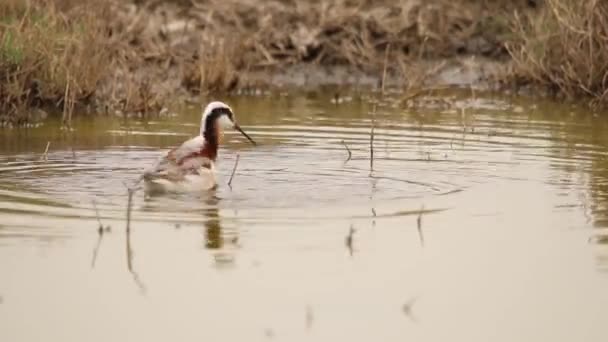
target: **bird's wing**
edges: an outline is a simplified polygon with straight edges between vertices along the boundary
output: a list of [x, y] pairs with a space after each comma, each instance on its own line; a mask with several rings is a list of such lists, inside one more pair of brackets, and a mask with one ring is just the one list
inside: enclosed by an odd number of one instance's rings
[[208, 158], [201, 155], [205, 142], [203, 136], [198, 136], [185, 142], [180, 146], [169, 151], [159, 159], [155, 165], [144, 172], [144, 179], [148, 180], [161, 179], [166, 179], [172, 181], [177, 181], [182, 180], [186, 175], [198, 173], [201, 167], [212, 168], [212, 161]]

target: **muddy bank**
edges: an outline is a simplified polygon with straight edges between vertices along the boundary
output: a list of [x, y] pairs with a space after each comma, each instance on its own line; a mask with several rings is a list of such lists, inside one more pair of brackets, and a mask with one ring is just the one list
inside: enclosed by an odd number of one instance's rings
[[[72, 112], [155, 114], [186, 98], [195, 98], [203, 93], [252, 92], [275, 87], [314, 87], [332, 85], [352, 87], [375, 87], [383, 77], [389, 85], [405, 90], [430, 84], [441, 85], [476, 86], [487, 80], [488, 69], [509, 61], [505, 44], [509, 31], [507, 16], [514, 11], [535, 11], [536, 1], [437, 1], [429, 4], [423, 1], [295, 1], [279, 0], [260, 3], [251, 0], [143, 1], [85, 1], [57, 0], [49, 2], [33, 2], [30, 9], [12, 0], [14, 6], [0, 5], [0, 12], [9, 24], [2, 27], [2, 48], [0, 70], [10, 82], [0, 82], [0, 94], [4, 100], [1, 117], [3, 121], [26, 122], [33, 118], [29, 115], [20, 115], [33, 107], [61, 111], [66, 122], [70, 120]], [[29, 50], [18, 41], [28, 39], [28, 45], [36, 45], [36, 36], [47, 41], [44, 53]], [[35, 13], [44, 13], [45, 21], [31, 18]], [[72, 45], [62, 43], [65, 36], [71, 37]]]

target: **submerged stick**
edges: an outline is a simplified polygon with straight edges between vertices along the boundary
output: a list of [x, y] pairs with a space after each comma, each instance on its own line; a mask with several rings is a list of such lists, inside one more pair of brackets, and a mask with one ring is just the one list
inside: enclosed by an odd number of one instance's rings
[[344, 140], [341, 141], [341, 142], [347, 151], [348, 155], [348, 156], [345, 162], [346, 162], [350, 161], [352, 157], [352, 153], [350, 149], [347, 144], [346, 144]]
[[231, 183], [232, 185], [233, 178], [235, 174], [238, 164], [240, 156], [239, 154], [236, 154], [236, 157], [234, 167], [233, 167], [231, 175], [227, 184], [230, 188], [232, 188]]
[[48, 141], [44, 152], [41, 158], [41, 160], [48, 161], [48, 153], [50, 145], [51, 144], [50, 141]]

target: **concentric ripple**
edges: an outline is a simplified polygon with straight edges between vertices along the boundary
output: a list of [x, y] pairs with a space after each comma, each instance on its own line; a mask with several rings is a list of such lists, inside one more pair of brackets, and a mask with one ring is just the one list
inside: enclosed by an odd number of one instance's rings
[[[316, 213], [318, 217], [357, 217], [362, 210], [380, 203], [395, 210], [406, 209], [437, 196], [458, 197], [482, 185], [515, 182], [534, 182], [540, 184], [558, 184], [563, 191], [586, 193], [593, 176], [589, 176], [598, 160], [606, 160], [606, 146], [596, 144], [592, 126], [566, 124], [562, 119], [547, 118], [532, 109], [499, 99], [453, 100], [453, 108], [440, 110], [422, 108], [407, 110], [381, 105], [375, 116], [373, 144], [373, 167], [370, 162], [371, 106], [364, 101], [358, 100], [337, 106], [322, 98], [313, 100], [285, 99], [278, 100], [238, 98], [233, 102], [243, 126], [261, 143], [258, 147], [249, 146], [236, 135], [229, 132], [218, 163], [220, 184], [225, 184], [238, 152], [241, 156], [232, 190], [224, 185], [211, 195], [216, 201], [178, 198], [144, 198], [143, 194], [136, 195], [134, 220], [200, 221], [200, 211], [216, 208], [239, 210], [259, 219], [272, 211], [272, 217], [296, 218], [312, 216], [297, 214], [303, 211]], [[136, 179], [144, 168], [154, 162], [160, 154], [195, 133], [199, 118], [196, 110], [185, 110], [176, 118], [146, 122], [100, 119], [93, 125], [83, 122], [70, 137], [62, 136], [50, 141], [50, 151], [44, 159], [41, 154], [44, 133], [57, 129], [50, 123], [38, 133], [16, 138], [0, 158], [0, 209], [3, 213], [38, 215], [62, 218], [95, 217], [93, 201], [103, 217], [117, 219], [124, 217], [126, 185]], [[580, 196], [559, 205], [580, 206]], [[604, 206], [595, 206], [594, 214], [604, 213]], [[446, 201], [446, 207], [453, 206], [454, 202]]]
[[[337, 105], [329, 98], [317, 94], [228, 98], [241, 127], [259, 143], [253, 147], [236, 132], [226, 132], [218, 162], [218, 190], [199, 194], [145, 197], [141, 190], [135, 193], [130, 207], [127, 189], [162, 153], [198, 132], [199, 108], [185, 108], [172, 117], [141, 120], [82, 117], [68, 133], [52, 121], [37, 129], [0, 132], [0, 341], [56, 340], [227, 341], [253, 340], [348, 341], [605, 341], [608, 295], [608, 121], [574, 107], [452, 92], [402, 103], [397, 97], [382, 101], [374, 114], [369, 96], [351, 97]], [[227, 185], [238, 154], [238, 163], [231, 187]]]

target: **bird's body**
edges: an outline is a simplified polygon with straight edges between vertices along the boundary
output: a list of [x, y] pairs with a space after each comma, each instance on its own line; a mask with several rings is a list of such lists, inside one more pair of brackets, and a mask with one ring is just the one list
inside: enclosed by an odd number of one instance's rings
[[161, 157], [155, 165], [145, 171], [143, 176], [146, 192], [150, 193], [167, 192], [193, 192], [209, 190], [217, 186], [214, 170], [221, 136], [225, 127], [232, 127], [239, 131], [253, 143], [256, 144], [236, 123], [232, 109], [222, 102], [212, 102], [204, 109], [201, 125], [200, 135], [188, 140], [178, 147], [171, 150]]

